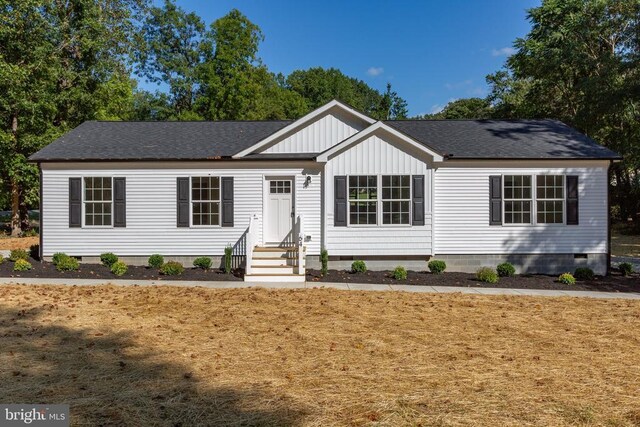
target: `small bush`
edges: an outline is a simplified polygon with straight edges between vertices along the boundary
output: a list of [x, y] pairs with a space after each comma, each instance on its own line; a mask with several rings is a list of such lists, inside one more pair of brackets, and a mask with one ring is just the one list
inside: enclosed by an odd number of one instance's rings
[[182, 264], [178, 262], [174, 261], [169, 261], [161, 266], [160, 269], [160, 273], [164, 275], [179, 275], [183, 273], [184, 272], [184, 268]]
[[75, 271], [79, 269], [79, 263], [77, 259], [66, 255], [59, 258], [55, 268], [59, 271]]
[[102, 264], [107, 267], [110, 268], [117, 262], [118, 262], [118, 258], [115, 254], [108, 252], [110, 253], [104, 253], [100, 255], [100, 259]]
[[623, 276], [627, 276], [633, 273], [634, 272], [633, 265], [627, 262], [626, 262], [619, 264], [619, 266], [618, 267]]
[[328, 251], [324, 248], [321, 252], [321, 257], [320, 255], [321, 261], [321, 272], [322, 276], [325, 276], [328, 272], [328, 259], [329, 261]]
[[116, 261], [111, 267], [111, 272], [117, 276], [121, 276], [125, 274], [128, 270], [128, 267], [124, 262], [120, 261]]
[[152, 254], [148, 259], [148, 266], [154, 268], [160, 268], [164, 263], [164, 259], [162, 255], [158, 254]]
[[0, 255], [0, 264], [2, 264], [5, 260], [3, 255], [1, 253]]
[[433, 260], [428, 263], [428, 267], [432, 274], [439, 274], [445, 271], [446, 269], [446, 264], [444, 261], [438, 260]]
[[483, 267], [478, 269], [476, 273], [476, 279], [482, 282], [489, 283], [493, 284], [498, 282], [499, 278], [498, 273], [493, 268], [487, 267]]
[[207, 257], [197, 257], [193, 262], [194, 266], [205, 270], [210, 268], [212, 264], [212, 262], [211, 258]]
[[367, 271], [367, 268], [365, 262], [361, 260], [357, 260], [352, 263], [351, 267], [351, 271], [354, 273], [363, 273]]
[[61, 259], [68, 257], [69, 256], [65, 253], [56, 252], [58, 253], [54, 253], [52, 257], [52, 263], [55, 265], [57, 265]]
[[593, 280], [594, 278], [594, 273], [592, 269], [585, 267], [580, 267], [576, 269], [574, 273], [574, 277], [579, 280]]
[[515, 275], [515, 270], [514, 266], [510, 263], [509, 262], [505, 262], [498, 265], [496, 269], [497, 272], [500, 277], [510, 277]]
[[576, 282], [576, 278], [575, 280], [574, 276], [569, 273], [564, 273], [559, 276], [558, 281], [561, 283], [569, 285], [574, 285]]
[[232, 245], [227, 245], [229, 246], [225, 247], [224, 254], [224, 270], [226, 274], [230, 274], [232, 271], [233, 249]]
[[406, 280], [407, 278], [407, 270], [402, 266], [397, 266], [393, 271], [393, 275], [394, 279], [399, 280]]
[[20, 258], [15, 261], [15, 263], [13, 267], [13, 271], [25, 271], [30, 270], [32, 269], [32, 265], [27, 260]]
[[27, 261], [29, 257], [29, 256], [26, 250], [22, 249], [15, 249], [10, 251], [10, 255], [9, 259], [14, 262], [20, 259]]

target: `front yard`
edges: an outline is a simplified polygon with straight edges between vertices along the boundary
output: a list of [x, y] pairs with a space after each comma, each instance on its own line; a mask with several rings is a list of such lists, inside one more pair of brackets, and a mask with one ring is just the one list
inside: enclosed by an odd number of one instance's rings
[[70, 403], [73, 425], [444, 425], [600, 425], [631, 426], [640, 424], [640, 370], [636, 369], [640, 354], [640, 301], [608, 300], [340, 291], [331, 289], [297, 290], [232, 289], [226, 290], [167, 287], [68, 287], [64, 286], [0, 286], [0, 358], [0, 402]]

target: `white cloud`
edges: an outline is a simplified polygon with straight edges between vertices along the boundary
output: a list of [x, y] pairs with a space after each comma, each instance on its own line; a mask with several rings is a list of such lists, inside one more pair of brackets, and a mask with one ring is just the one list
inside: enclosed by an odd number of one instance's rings
[[514, 48], [510, 47], [502, 47], [504, 48], [497, 49], [493, 49], [492, 52], [492, 56], [496, 57], [497, 56], [510, 56], [517, 52], [518, 51]]
[[381, 67], [370, 67], [367, 71], [367, 75], [375, 77], [381, 75], [384, 71], [385, 70]]
[[459, 99], [457, 98], [449, 98], [446, 103], [442, 104], [436, 104], [432, 105], [429, 111], [429, 114], [436, 114], [442, 111], [446, 106], [448, 104], [457, 100]]

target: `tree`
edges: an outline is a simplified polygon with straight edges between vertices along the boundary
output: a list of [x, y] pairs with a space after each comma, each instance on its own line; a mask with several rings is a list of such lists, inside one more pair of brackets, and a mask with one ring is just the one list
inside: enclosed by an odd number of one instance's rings
[[424, 119], [430, 120], [437, 119], [485, 119], [491, 117], [492, 111], [490, 103], [488, 99], [476, 98], [463, 98], [448, 103], [441, 112], [432, 114], [428, 114], [422, 117]]

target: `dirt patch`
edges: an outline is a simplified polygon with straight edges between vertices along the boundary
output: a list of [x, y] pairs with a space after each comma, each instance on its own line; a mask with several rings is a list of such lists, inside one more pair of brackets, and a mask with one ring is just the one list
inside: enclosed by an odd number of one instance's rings
[[73, 425], [407, 425], [488, 425], [511, 426], [637, 425], [640, 414], [640, 370], [633, 368], [640, 356], [640, 301], [347, 291], [328, 289], [294, 290], [177, 288], [173, 287], [121, 287], [23, 286], [0, 286], [0, 358], [0, 402], [69, 402]]
[[8, 237], [2, 236], [0, 239], [0, 250], [26, 249], [28, 249], [33, 245], [39, 244], [39, 236], [21, 237]]
[[640, 274], [625, 277], [616, 272], [606, 277], [599, 276], [591, 281], [579, 281], [574, 285], [566, 285], [556, 281], [557, 276], [535, 275], [522, 275], [500, 278], [499, 282], [494, 285], [477, 281], [474, 274], [449, 272], [437, 275], [426, 272], [409, 271], [406, 280], [395, 280], [390, 271], [368, 271], [364, 273], [352, 273], [347, 271], [331, 270], [323, 277], [319, 270], [307, 270], [307, 281], [312, 282], [371, 283], [439, 286], [529, 289], [572, 290], [604, 291], [611, 292], [640, 292]]
[[174, 281], [178, 280], [193, 281], [240, 281], [243, 279], [238, 275], [226, 274], [218, 269], [213, 269], [205, 270], [197, 268], [190, 268], [186, 267], [184, 272], [180, 275], [174, 276], [166, 276], [159, 274], [158, 268], [152, 268], [141, 266], [129, 266], [127, 273], [121, 276], [116, 276], [106, 267], [100, 264], [87, 264], [81, 263], [78, 271], [71, 271], [59, 272], [51, 262], [41, 262], [31, 259], [32, 270], [21, 272], [13, 272], [13, 262], [6, 261], [0, 265], [0, 277], [51, 278], [105, 279], [109, 280], [118, 279], [141, 280], [169, 280]]

